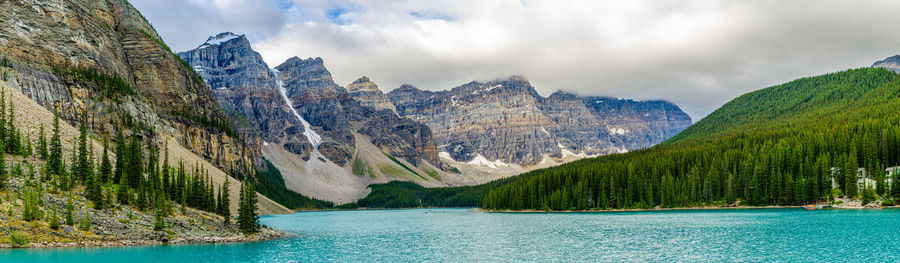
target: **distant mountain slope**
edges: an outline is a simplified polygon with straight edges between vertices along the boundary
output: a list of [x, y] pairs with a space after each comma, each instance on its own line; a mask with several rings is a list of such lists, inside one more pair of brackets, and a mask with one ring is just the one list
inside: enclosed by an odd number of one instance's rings
[[[739, 199], [742, 204], [763, 205], [795, 205], [821, 200], [831, 200], [832, 178], [844, 195], [856, 197], [867, 191], [884, 196], [900, 196], [900, 187], [894, 192], [889, 192], [884, 182], [885, 167], [900, 165], [900, 117], [895, 113], [900, 104], [900, 80], [896, 73], [882, 69], [864, 68], [801, 79], [746, 94], [733, 100], [665, 143], [645, 150], [584, 160], [533, 172], [524, 177], [493, 189], [484, 196], [479, 205], [487, 209], [513, 209], [576, 210], [614, 208], [637, 208], [717, 205], [730, 205]], [[859, 167], [866, 168], [878, 184], [873, 190], [859, 189], [855, 170]], [[835, 173], [829, 170], [838, 167]]]
[[880, 94], [872, 94], [872, 90], [894, 79], [894, 75], [880, 70], [859, 69], [851, 71], [801, 79], [743, 95], [729, 102], [666, 142], [670, 143], [688, 139], [713, 136], [719, 132], [771, 127], [775, 128], [786, 125], [797, 125], [804, 122], [815, 121], [819, 118], [858, 108], [866, 101], [884, 99]]
[[[244, 36], [231, 33], [223, 33], [210, 37], [198, 48], [178, 54], [209, 84], [220, 104], [232, 116], [231, 120], [245, 139], [258, 150], [284, 178], [283, 182], [288, 188], [305, 195], [340, 203], [354, 201], [368, 194], [367, 184], [400, 180], [414, 181], [427, 186], [445, 185], [441, 180], [455, 177], [444, 170], [446, 166], [439, 160], [429, 127], [397, 115], [389, 107], [379, 107], [378, 103], [367, 104], [352, 98], [359, 95], [378, 95], [370, 92], [378, 87], [370, 81], [360, 81], [349, 86], [349, 91], [335, 83], [321, 58], [300, 59], [294, 56], [271, 70]], [[388, 102], [382, 93], [381, 103]]]
[[576, 158], [629, 151], [649, 147], [670, 137], [690, 125], [690, 117], [673, 104], [662, 101], [639, 101], [601, 97], [584, 97], [564, 92], [556, 92], [545, 98], [539, 95], [531, 84], [521, 75], [485, 82], [474, 81], [449, 90], [436, 92], [420, 90], [412, 86], [405, 85], [388, 93], [399, 114], [427, 124], [434, 131], [437, 147], [454, 161], [463, 162], [491, 162], [497, 165], [512, 164], [529, 167], [549, 162], [564, 162]]
[[900, 55], [895, 55], [882, 60], [878, 61], [874, 63], [871, 67], [883, 68], [891, 70], [895, 72], [900, 72]]
[[[900, 115], [895, 113], [900, 106], [900, 77], [894, 72], [878, 68], [863, 68], [801, 79], [752, 92], [736, 98], [669, 141], [648, 149], [581, 160], [477, 186], [467, 187], [419, 190], [409, 187], [399, 195], [370, 196], [363, 200], [372, 207], [391, 206], [419, 199], [422, 206], [473, 206], [494, 210], [572, 210], [735, 205], [793, 205], [832, 200], [834, 193], [871, 200], [875, 196], [900, 198], [900, 187], [890, 187], [886, 178], [886, 167], [900, 166]], [[872, 183], [862, 188], [857, 183], [857, 168], [865, 168]], [[382, 188], [397, 188], [397, 185], [375, 186], [373, 193], [383, 193]]]

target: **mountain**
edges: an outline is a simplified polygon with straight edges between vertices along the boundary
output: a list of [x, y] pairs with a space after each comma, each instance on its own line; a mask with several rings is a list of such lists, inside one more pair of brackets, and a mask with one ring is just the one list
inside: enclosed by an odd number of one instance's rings
[[54, 112], [68, 123], [78, 123], [88, 114], [87, 123], [96, 138], [111, 137], [119, 130], [127, 136], [136, 136], [147, 144], [162, 145], [168, 138], [214, 165], [215, 169], [248, 168], [252, 166], [252, 154], [229, 125], [226, 115], [202, 80], [166, 46], [146, 19], [126, 1], [18, 1], [2, 3], [0, 30], [0, 51], [9, 70], [5, 71], [9, 86], [18, 90], [45, 108]]
[[[834, 201], [836, 197], [862, 198], [862, 203], [880, 197], [900, 198], [900, 187], [892, 187], [886, 171], [900, 165], [900, 118], [894, 111], [900, 104], [900, 76], [894, 72], [876, 67], [850, 70], [797, 80], [745, 94], [731, 101], [667, 141], [647, 149], [580, 160], [475, 186], [425, 189], [397, 183], [373, 186], [373, 194], [350, 206], [385, 207], [476, 206], [490, 210], [577, 210], [676, 207], [757, 205], [793, 205]], [[865, 185], [858, 184], [857, 174], [857, 169], [865, 169], [869, 183]], [[572, 126], [580, 122], [573, 119]]]
[[[874, 198], [871, 196], [900, 196], [900, 187], [891, 188], [885, 178], [885, 167], [900, 165], [900, 155], [896, 154], [900, 146], [900, 118], [893, 112], [900, 104], [900, 79], [896, 73], [878, 68], [863, 68], [801, 79], [746, 94], [731, 101], [665, 143], [645, 150], [584, 160], [534, 172], [486, 191], [478, 204], [484, 209], [510, 209], [577, 210], [619, 208], [639, 208], [750, 204], [755, 205], [796, 205], [820, 201], [831, 201], [836, 196]], [[857, 184], [857, 168], [865, 168], [874, 184], [864, 188]]]
[[886, 59], [875, 62], [871, 67], [885, 68], [886, 69], [891, 70], [895, 72], [900, 72], [900, 55], [897, 55], [886, 58]]
[[321, 58], [302, 59], [294, 57], [271, 69], [252, 48], [245, 36], [231, 33], [223, 33], [211, 37], [197, 48], [179, 54], [208, 83], [222, 108], [232, 116], [231, 120], [245, 139], [254, 143], [261, 155], [278, 170], [288, 188], [305, 195], [340, 203], [354, 201], [368, 194], [367, 184], [395, 180], [408, 180], [431, 186], [446, 185], [436, 178], [448, 178], [445, 165], [439, 159], [430, 130], [427, 126], [397, 115], [382, 102], [388, 101], [382, 93], [380, 106], [376, 95], [369, 104], [359, 96], [369, 96], [376, 85], [365, 79], [350, 85], [346, 89], [335, 83]]
[[410, 85], [405, 85], [388, 93], [399, 114], [426, 124], [433, 130], [438, 148], [451, 162], [468, 163], [481, 163], [494, 166], [513, 164], [529, 167], [549, 163], [565, 162], [574, 158], [624, 152], [651, 146], [676, 134], [692, 123], [690, 117], [673, 104], [662, 101], [650, 101], [646, 102], [600, 97], [584, 97], [564, 92], [556, 92], [545, 98], [539, 95], [534, 88], [524, 77], [514, 76], [509, 78], [485, 82], [474, 81], [449, 90], [436, 92], [420, 90]]
[[369, 77], [362, 77], [344, 87], [336, 84], [321, 58], [290, 58], [271, 70], [244, 36], [226, 32], [210, 37], [196, 48], [179, 54], [208, 84], [238, 132], [251, 145], [284, 176], [286, 187], [302, 194], [339, 203], [352, 202], [368, 194], [368, 185], [398, 180], [411, 181], [429, 187], [479, 184], [535, 169], [597, 155], [622, 152], [647, 147], [670, 137], [691, 123], [691, 119], [673, 104], [661, 101], [640, 102], [631, 100], [580, 96], [559, 91], [546, 98], [539, 95], [524, 77], [519, 76], [488, 82], [471, 82], [448, 91], [431, 92], [405, 85], [385, 95]]

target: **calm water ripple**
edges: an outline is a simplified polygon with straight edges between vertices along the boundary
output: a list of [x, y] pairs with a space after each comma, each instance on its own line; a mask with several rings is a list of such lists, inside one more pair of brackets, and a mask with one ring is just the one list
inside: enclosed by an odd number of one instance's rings
[[304, 212], [295, 214], [262, 217], [263, 223], [294, 235], [286, 239], [247, 244], [187, 245], [123, 248], [82, 248], [18, 250], [0, 250], [0, 262], [331, 262], [552, 262], [641, 261], [688, 262], [705, 261], [794, 262], [900, 262], [900, 210], [823, 210], [809, 211], [798, 209], [704, 210], [562, 214], [528, 213], [519, 214], [485, 213], [470, 209], [416, 209], [403, 210]]

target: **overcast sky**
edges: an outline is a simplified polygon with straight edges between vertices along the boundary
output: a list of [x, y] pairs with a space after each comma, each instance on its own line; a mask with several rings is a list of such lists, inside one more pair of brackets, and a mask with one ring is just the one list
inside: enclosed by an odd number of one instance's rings
[[326, 1], [288, 0], [130, 0], [148, 18], [168, 44], [180, 52], [198, 47], [210, 35], [226, 31], [245, 34], [272, 68], [290, 57], [322, 57], [337, 83], [346, 85], [361, 76], [368, 76], [386, 92], [408, 83], [423, 89], [445, 90], [473, 80], [489, 80], [517, 74], [526, 76], [543, 96], [561, 89], [583, 95], [599, 95], [647, 100], [662, 99], [676, 103], [696, 121], [731, 99], [746, 92], [803, 77], [870, 65], [876, 61], [900, 52], [900, 35], [895, 31], [900, 23], [900, 1], [655, 1], [633, 0], [612, 1], [506, 0], [410, 1], [348, 0]]

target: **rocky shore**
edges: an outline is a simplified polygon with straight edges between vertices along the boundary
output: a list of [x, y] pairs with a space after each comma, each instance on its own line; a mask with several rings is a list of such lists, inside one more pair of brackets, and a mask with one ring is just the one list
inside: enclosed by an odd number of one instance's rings
[[[46, 184], [40, 198], [41, 216], [35, 220], [23, 220], [23, 212], [25, 208], [22, 189], [25, 189], [25, 178], [13, 175], [9, 182], [9, 187], [0, 191], [0, 248], [94, 247], [137, 246], [172, 244], [252, 242], [282, 238], [285, 234], [264, 226], [260, 228], [260, 232], [246, 235], [240, 232], [234, 220], [226, 224], [225, 218], [217, 214], [186, 207], [172, 203], [171, 213], [164, 219], [165, 223], [162, 231], [155, 231], [154, 226], [156, 222], [155, 211], [141, 211], [131, 206], [119, 205], [102, 209], [94, 209], [89, 201], [83, 198], [83, 187], [77, 187], [71, 192], [55, 192]], [[66, 204], [71, 196], [73, 207], [71, 224], [66, 224]], [[54, 209], [60, 225], [56, 228], [52, 227]], [[21, 162], [28, 163], [28, 159]]]

